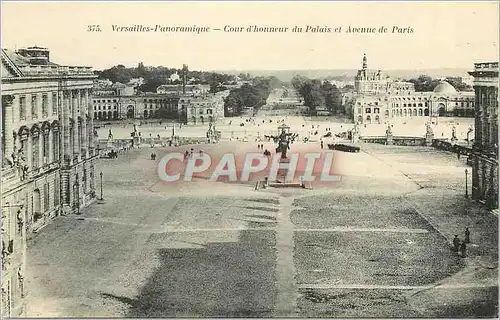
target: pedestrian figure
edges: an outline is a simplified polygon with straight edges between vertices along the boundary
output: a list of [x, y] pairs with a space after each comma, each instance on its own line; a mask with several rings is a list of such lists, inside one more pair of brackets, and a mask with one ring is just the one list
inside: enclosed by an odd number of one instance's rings
[[321, 141], [321, 149], [323, 149], [323, 141]]
[[460, 252], [462, 257], [465, 258], [466, 256], [466, 245], [465, 241], [463, 241], [460, 246]]
[[466, 227], [465, 232], [465, 238], [464, 242], [466, 243], [470, 243], [470, 232], [468, 228], [469, 227]]
[[454, 239], [453, 240], [454, 251], [457, 252], [458, 252], [460, 244], [460, 238], [459, 240], [458, 235], [455, 235]]
[[258, 144], [258, 150], [260, 150], [260, 144]]

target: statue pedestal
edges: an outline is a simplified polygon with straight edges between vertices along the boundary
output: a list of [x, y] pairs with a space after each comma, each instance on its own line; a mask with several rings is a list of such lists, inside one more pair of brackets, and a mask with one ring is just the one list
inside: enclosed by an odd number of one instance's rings
[[[286, 177], [288, 173], [288, 169], [284, 169], [280, 168], [277, 173], [276, 179], [277, 181], [286, 182]], [[290, 163], [290, 159], [288, 158], [280, 158], [279, 163]]]
[[386, 134], [386, 145], [393, 145], [393, 138], [392, 134], [388, 134], [387, 136]]
[[431, 146], [432, 144], [433, 138], [434, 140], [434, 135], [432, 134], [426, 134], [425, 137], [425, 145], [427, 146]]
[[137, 136], [136, 135], [133, 139], [133, 144], [136, 148], [137, 147], [140, 145], [141, 141], [141, 137]]

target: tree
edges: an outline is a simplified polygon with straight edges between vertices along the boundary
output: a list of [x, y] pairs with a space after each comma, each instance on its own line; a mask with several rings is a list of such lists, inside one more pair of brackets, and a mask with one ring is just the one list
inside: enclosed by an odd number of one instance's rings
[[324, 81], [321, 87], [321, 92], [324, 98], [325, 104], [325, 108], [333, 114], [336, 115], [339, 110], [340, 110], [341, 104], [341, 93], [339, 89], [334, 85], [327, 81]]

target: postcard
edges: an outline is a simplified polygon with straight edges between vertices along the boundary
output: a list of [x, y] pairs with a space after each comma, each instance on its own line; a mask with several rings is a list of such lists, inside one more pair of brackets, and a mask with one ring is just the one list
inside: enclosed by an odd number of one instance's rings
[[421, 318], [498, 318], [498, 49], [499, 29], [498, 2], [402, 2], [226, 1], [77, 2], [3, 1], [1, 13], [2, 176], [1, 181], [2, 234], [2, 316], [8, 318]]

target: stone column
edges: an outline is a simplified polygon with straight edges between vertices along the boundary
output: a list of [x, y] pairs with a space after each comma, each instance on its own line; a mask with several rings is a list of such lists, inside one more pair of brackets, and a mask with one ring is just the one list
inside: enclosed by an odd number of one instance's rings
[[474, 126], [475, 124], [475, 130], [474, 145], [476, 146], [480, 146], [482, 142], [482, 135], [481, 118], [482, 112], [481, 108], [482, 98], [482, 91], [480, 86], [476, 86], [474, 87], [475, 91], [475, 121]]
[[91, 101], [92, 97], [90, 89], [87, 89], [86, 91], [88, 104], [87, 106], [91, 116], [90, 119], [90, 124], [89, 132], [90, 130], [89, 144], [89, 148], [93, 149], [95, 148], [94, 135], [94, 118], [92, 112], [92, 103]]
[[71, 137], [73, 142], [73, 149], [74, 157], [79, 155], [78, 154], [80, 153], [79, 146], [78, 135], [79, 127], [78, 114], [79, 92], [76, 90], [72, 92], [72, 117], [74, 121], [73, 126], [73, 136]]
[[14, 111], [13, 107], [14, 95], [3, 95], [2, 98], [2, 107], [5, 111], [4, 112], [4, 127], [5, 155], [8, 159], [12, 160], [11, 156], [13, 152], [14, 146], [13, 123], [13, 111]]
[[82, 124], [81, 134], [79, 138], [80, 142], [80, 149], [82, 154], [82, 158], [86, 158], [87, 156], [87, 152], [88, 146], [86, 137], [87, 135], [86, 129], [87, 131], [87, 125], [86, 125], [88, 109], [87, 106], [88, 106], [87, 101], [86, 89], [82, 89], [84, 90], [80, 90], [80, 103], [81, 101], [80, 110], [80, 115], [81, 115], [83, 119]]
[[72, 150], [70, 150], [70, 124], [69, 117], [70, 119], [71, 97], [71, 91], [63, 91], [63, 100], [61, 114], [62, 114], [61, 118], [61, 122], [62, 140], [63, 138], [62, 145], [62, 154], [64, 158], [64, 161], [71, 161], [72, 157]]

